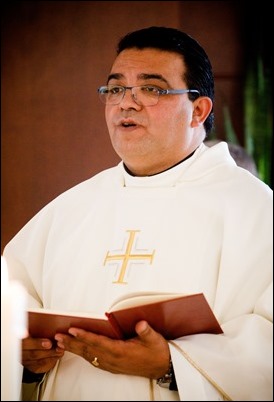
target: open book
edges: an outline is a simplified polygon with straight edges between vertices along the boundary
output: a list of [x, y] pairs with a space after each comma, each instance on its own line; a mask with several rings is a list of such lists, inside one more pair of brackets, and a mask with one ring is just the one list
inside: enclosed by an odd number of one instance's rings
[[53, 338], [56, 333], [66, 333], [70, 327], [76, 327], [115, 339], [127, 339], [136, 336], [135, 327], [136, 323], [141, 320], [146, 320], [154, 330], [160, 333], [168, 340], [175, 339], [187, 335], [202, 333], [208, 333], [219, 334], [223, 332], [203, 293], [187, 295], [183, 295], [167, 293], [157, 293], [141, 294], [136, 293], [124, 296], [118, 300], [110, 307], [109, 311], [102, 315], [87, 313], [68, 312], [35, 308], [28, 310], [29, 335], [33, 337], [38, 337]]

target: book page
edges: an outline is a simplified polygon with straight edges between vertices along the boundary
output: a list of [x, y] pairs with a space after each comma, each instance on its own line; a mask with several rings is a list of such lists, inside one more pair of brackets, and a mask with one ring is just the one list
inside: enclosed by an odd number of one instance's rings
[[88, 318], [101, 319], [105, 320], [106, 318], [105, 314], [96, 313], [92, 312], [88, 312], [68, 311], [52, 309], [38, 308], [39, 307], [35, 308], [28, 308], [28, 311], [36, 313], [37, 312], [41, 314], [50, 314], [58, 316], [77, 317]]
[[162, 293], [156, 292], [147, 292], [134, 292], [123, 296], [115, 300], [115, 301], [110, 307], [109, 311], [117, 311], [123, 309], [157, 302], [165, 300], [173, 299], [175, 298], [185, 296], [179, 293], [161, 292]]
[[[177, 298], [187, 295], [179, 293], [161, 292], [153, 291], [149, 292], [145, 291], [135, 292], [129, 293], [120, 297], [116, 299], [110, 307], [109, 306], [108, 312], [116, 311], [122, 309], [129, 308], [141, 305], [144, 305], [157, 302]], [[106, 319], [105, 315], [99, 313], [93, 312], [65, 311], [56, 309], [52, 309], [40, 308], [29, 308], [28, 311], [33, 312], [37, 312], [45, 314], [50, 314], [67, 316], [84, 317], [91, 318]]]

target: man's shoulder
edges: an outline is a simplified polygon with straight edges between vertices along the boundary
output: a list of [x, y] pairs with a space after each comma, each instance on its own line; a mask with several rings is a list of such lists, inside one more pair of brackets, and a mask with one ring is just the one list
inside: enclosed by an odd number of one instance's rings
[[55, 200], [79, 195], [81, 196], [86, 193], [90, 193], [94, 191], [98, 191], [101, 189], [108, 189], [112, 188], [116, 186], [120, 183], [121, 179], [121, 170], [119, 169], [119, 165], [112, 167], [103, 170], [84, 180], [65, 191], [58, 196]]

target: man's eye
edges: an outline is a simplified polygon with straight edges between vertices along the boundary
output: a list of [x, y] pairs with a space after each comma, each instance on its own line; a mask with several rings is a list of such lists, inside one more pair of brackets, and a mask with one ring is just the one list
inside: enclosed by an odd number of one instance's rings
[[144, 92], [151, 94], [157, 94], [158, 96], [159, 90], [157, 87], [153, 86], [145, 86], [141, 88], [143, 93]]
[[122, 87], [118, 87], [119, 86], [115, 87], [111, 87], [108, 91], [109, 94], [114, 94], [112, 95], [118, 94], [122, 92], [123, 92], [123, 88]]

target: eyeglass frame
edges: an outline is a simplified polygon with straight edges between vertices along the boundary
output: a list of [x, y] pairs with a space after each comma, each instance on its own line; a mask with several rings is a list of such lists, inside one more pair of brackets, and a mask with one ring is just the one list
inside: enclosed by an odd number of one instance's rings
[[[194, 89], [161, 89], [156, 86], [152, 85], [148, 85], [144, 84], [146, 85], [131, 86], [131, 87], [127, 86], [117, 85], [109, 85], [101, 86], [96, 90], [99, 94], [99, 97], [102, 102], [107, 105], [118, 105], [124, 98], [127, 89], [131, 90], [131, 95], [135, 102], [139, 105], [148, 106], [152, 106], [157, 105], [160, 95], [167, 95], [193, 93], [200, 95], [199, 91]], [[132, 91], [133, 88], [140, 88], [142, 87], [150, 87], [157, 90], [158, 92], [157, 102], [156, 103], [151, 105], [147, 105], [139, 104]], [[110, 103], [104, 102], [103, 98], [100, 95], [103, 95], [103, 89], [107, 89], [108, 88], [121, 88], [123, 89], [123, 93], [121, 98], [118, 103]]]

